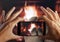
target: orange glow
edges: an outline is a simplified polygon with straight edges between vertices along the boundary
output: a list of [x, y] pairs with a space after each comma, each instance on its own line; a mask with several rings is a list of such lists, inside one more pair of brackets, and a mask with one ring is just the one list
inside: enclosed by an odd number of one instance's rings
[[23, 29], [24, 32], [26, 32], [26, 29]]
[[25, 16], [24, 17], [25, 21], [31, 21], [28, 19], [31, 19], [33, 17], [37, 17], [37, 11], [35, 6], [27, 6], [24, 8]]
[[31, 26], [29, 30], [27, 30], [31, 33], [32, 30], [36, 27], [34, 23], [31, 23]]

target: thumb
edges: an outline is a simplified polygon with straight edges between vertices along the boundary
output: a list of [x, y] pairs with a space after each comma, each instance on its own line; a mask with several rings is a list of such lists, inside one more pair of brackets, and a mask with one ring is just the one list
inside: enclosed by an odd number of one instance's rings
[[[11, 28], [10, 27], [11, 31], [12, 32], [14, 27], [18, 22], [23, 21], [23, 18], [17, 17], [16, 19], [10, 22]], [[14, 38], [15, 39], [20, 37], [21, 36], [15, 35], [12, 33]]]
[[[0, 37], [1, 37], [0, 41], [5, 41], [4, 42], [11, 39], [15, 39], [19, 37], [20, 36], [14, 35], [12, 31], [14, 27], [18, 22], [23, 21], [23, 19], [19, 17], [16, 18], [16, 19], [8, 23], [0, 33]], [[5, 40], [3, 40], [3, 39], [4, 39]]]
[[17, 18], [9, 23], [10, 28], [9, 26], [8, 31], [10, 32], [11, 38], [11, 39], [15, 39], [21, 36], [16, 35], [12, 34], [14, 33], [12, 32], [14, 27], [18, 22], [23, 21], [23, 18], [17, 17]]
[[10, 22], [9, 25], [11, 25], [10, 27], [11, 31], [17, 23], [24, 20], [23, 18], [17, 17], [17, 18]]

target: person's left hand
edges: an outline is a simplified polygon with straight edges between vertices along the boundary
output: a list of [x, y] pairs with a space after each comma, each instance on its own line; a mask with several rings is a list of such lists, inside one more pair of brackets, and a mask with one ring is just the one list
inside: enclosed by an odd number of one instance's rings
[[[13, 7], [6, 15], [4, 22], [0, 27], [0, 42], [6, 42], [7, 40], [19, 38], [21, 36], [14, 35], [12, 31], [14, 27], [18, 22], [23, 21], [23, 18], [17, 16], [22, 12], [23, 9], [22, 9], [17, 12], [13, 14], [12, 14], [15, 9], [15, 7]], [[5, 11], [3, 11], [3, 14], [5, 14]]]
[[48, 27], [48, 33], [44, 36], [41, 37], [44, 39], [54, 40], [58, 42], [59, 41], [60, 42], [60, 18], [56, 10], [55, 12], [48, 7], [45, 9], [45, 8], [41, 6], [40, 8], [44, 13], [43, 18], [46, 23]]

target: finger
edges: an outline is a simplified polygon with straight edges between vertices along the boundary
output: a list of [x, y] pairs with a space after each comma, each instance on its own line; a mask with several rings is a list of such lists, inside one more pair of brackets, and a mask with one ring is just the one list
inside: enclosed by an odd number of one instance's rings
[[3, 30], [6, 24], [7, 23], [3, 23], [0, 27], [0, 32]]
[[55, 26], [55, 23], [46, 16], [43, 16], [43, 18], [46, 22], [49, 27], [50, 30], [52, 31], [56, 29], [54, 26]]
[[8, 20], [8, 21], [12, 21], [13, 20], [19, 15], [20, 15], [20, 13], [24, 10], [22, 9], [12, 15]]
[[12, 29], [18, 22], [25, 20], [22, 18], [18, 17], [9, 23], [11, 26]]
[[56, 20], [60, 21], [59, 20], [59, 16], [57, 11], [55, 11]]
[[45, 22], [46, 22], [49, 27], [48, 29], [51, 29], [48, 31], [52, 30], [51, 31], [53, 30], [51, 26], [52, 24], [52, 20], [51, 20], [46, 16], [44, 14], [43, 18]]
[[3, 22], [5, 22], [5, 11], [3, 9], [2, 14], [3, 18]]
[[40, 6], [42, 7], [40, 7], [43, 12], [44, 12], [46, 16], [52, 20], [55, 20], [53, 16], [52, 14], [51, 16], [51, 13], [47, 11], [44, 7]]
[[48, 7], [47, 6], [47, 11], [51, 13], [56, 20], [55, 12]]
[[57, 11], [55, 11], [55, 12], [48, 7], [47, 6], [47, 10], [53, 15], [55, 19], [59, 19], [57, 18], [59, 17]]
[[[14, 39], [18, 37], [20, 36], [18, 36], [13, 34], [13, 31], [12, 31], [14, 27], [18, 22], [23, 21], [23, 18], [17, 17], [17, 18], [6, 25], [4, 29], [0, 32], [0, 34], [5, 33], [4, 35], [8, 35], [9, 39]], [[10, 36], [9, 37], [9, 35], [10, 35]], [[7, 38], [7, 37], [6, 36], [6, 38]]]
[[59, 23], [55, 23], [57, 22], [51, 20], [46, 17], [48, 16], [43, 16], [43, 18], [46, 22], [50, 28], [52, 30], [50, 31], [57, 30], [59, 31], [59, 26], [57, 24]]
[[46, 12], [45, 11], [46, 9], [45, 8], [41, 6], [40, 9], [44, 12], [46, 16], [48, 16]]
[[49, 26], [52, 33], [54, 37], [56, 37], [58, 39], [57, 35], [59, 35], [60, 31], [60, 29], [57, 23], [48, 19], [45, 15], [44, 18], [44, 19]]
[[[14, 26], [19, 22], [25, 20], [22, 18], [18, 17], [10, 23], [11, 27], [10, 26], [11, 31], [10, 29], [11, 33], [13, 30]], [[15, 35], [12, 33], [14, 35], [12, 35], [13, 37], [13, 39], [15, 39], [19, 37], [20, 36]]]
[[[5, 29], [9, 29], [9, 27], [11, 31], [15, 25], [20, 21], [23, 21], [25, 19], [18, 17], [16, 19], [10, 22], [6, 25], [5, 26], [6, 23], [2, 25], [5, 25], [4, 29], [1, 31], [4, 31]], [[8, 31], [9, 30], [7, 30], [7, 31]]]
[[7, 14], [6, 16], [6, 20], [9, 19], [9, 18], [16, 8], [17, 7], [13, 7]]
[[44, 15], [43, 18], [46, 22], [46, 23], [50, 25], [52, 23], [52, 19], [51, 21], [47, 16]]
[[[52, 32], [52, 29], [54, 29], [52, 28], [52, 20], [49, 19], [47, 16], [44, 15], [43, 17], [44, 21], [46, 22], [49, 28], [48, 29], [51, 29], [49, 30], [50, 32]], [[50, 30], [51, 30], [51, 31]]]
[[57, 30], [59, 34], [60, 32], [60, 26], [59, 22], [53, 22], [52, 28], [55, 28], [56, 32]]
[[3, 22], [3, 10], [0, 15], [0, 26]]

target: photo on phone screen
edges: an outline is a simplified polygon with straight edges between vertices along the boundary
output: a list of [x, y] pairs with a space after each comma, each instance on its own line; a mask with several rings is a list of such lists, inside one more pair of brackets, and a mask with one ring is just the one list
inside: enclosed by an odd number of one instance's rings
[[40, 22], [36, 21], [38, 22], [20, 22], [20, 36], [34, 36], [43, 35], [43, 28], [44, 30], [43, 26], [43, 22]]

